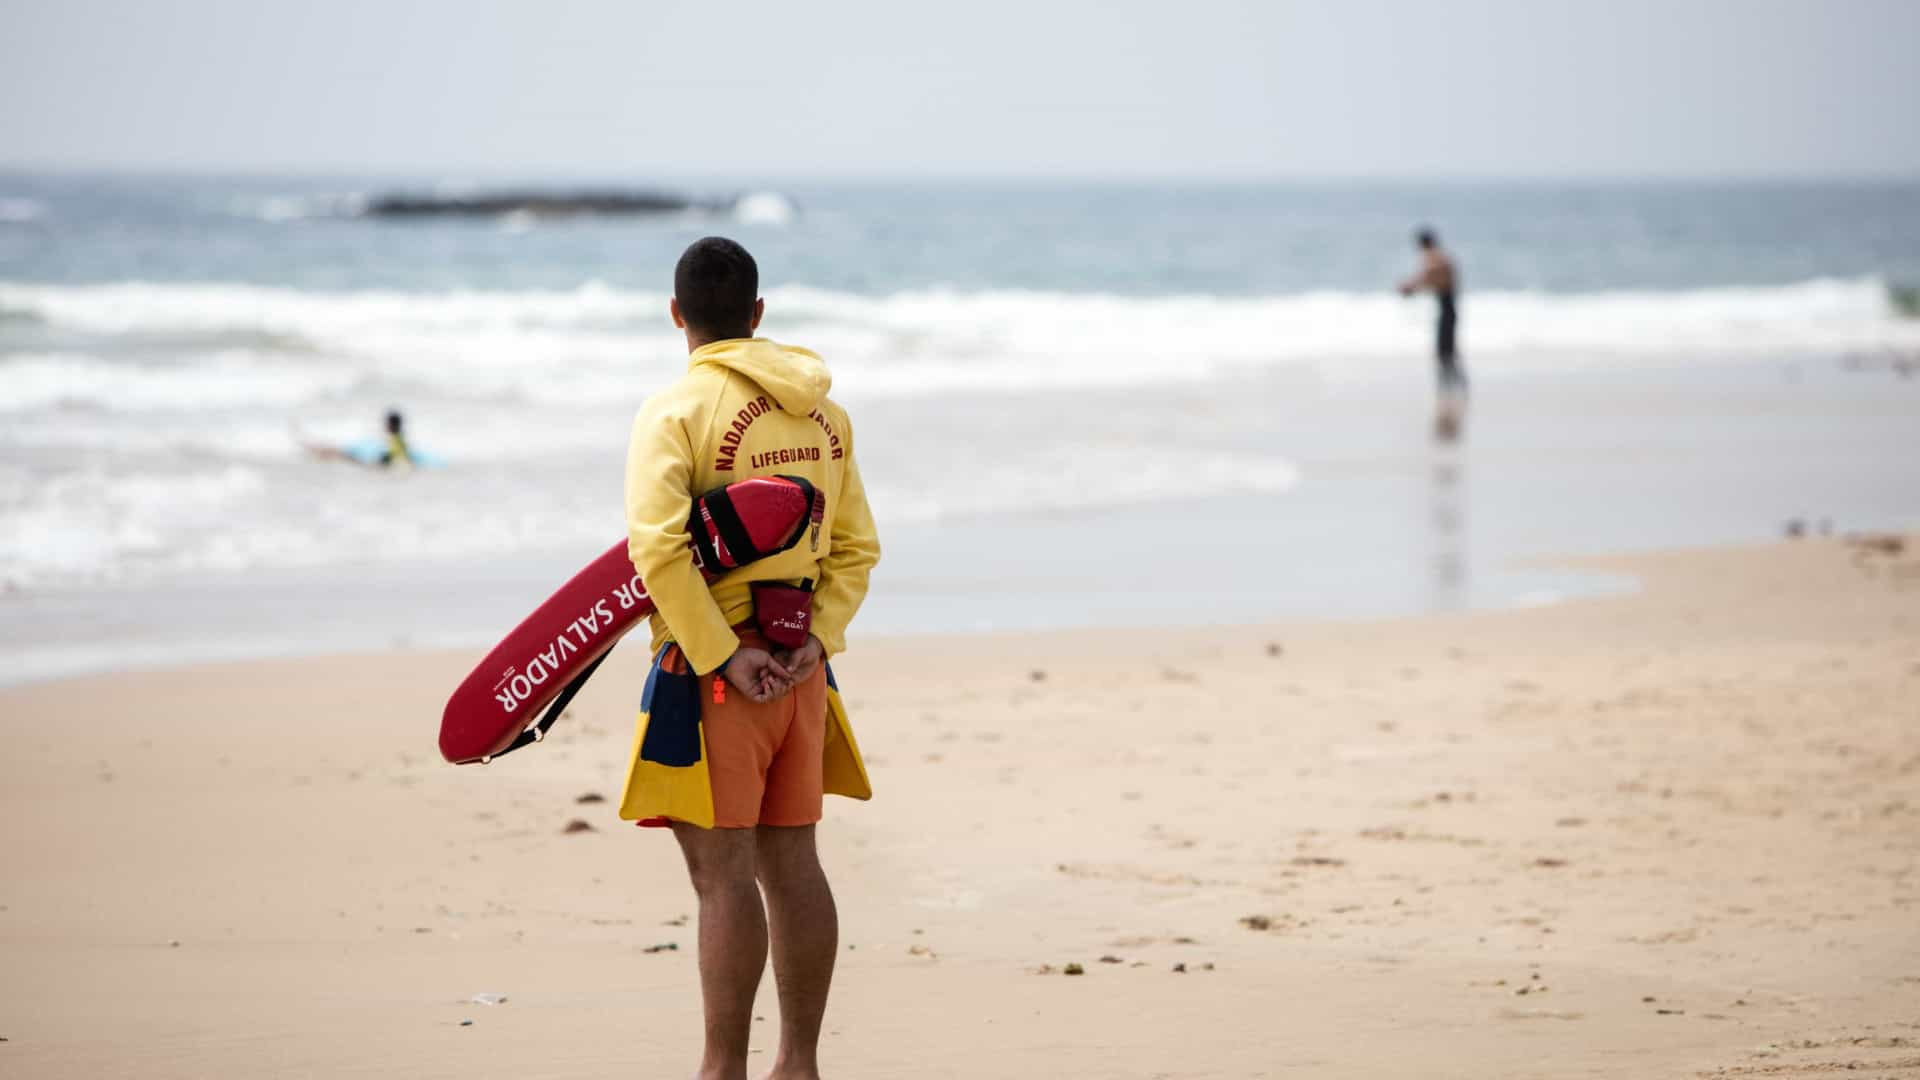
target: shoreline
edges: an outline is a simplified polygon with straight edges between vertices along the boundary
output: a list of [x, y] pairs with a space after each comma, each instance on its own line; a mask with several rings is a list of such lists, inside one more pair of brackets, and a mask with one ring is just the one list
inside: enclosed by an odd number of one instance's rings
[[[843, 949], [824, 1058], [839, 1076], [1096, 1075], [1439, 1077], [1811, 1074], [1826, 1066], [1902, 1076], [1920, 1064], [1920, 801], [1920, 735], [1910, 716], [1920, 674], [1920, 535], [1890, 553], [1827, 539], [1570, 561], [1640, 578], [1641, 591], [1544, 607], [1352, 622], [871, 639], [836, 663], [878, 791], [871, 805], [830, 799], [821, 841], [843, 910]], [[557, 1076], [690, 1066], [697, 1020], [688, 891], [671, 845], [613, 819], [617, 793], [643, 664], [609, 664], [543, 746], [487, 766], [445, 766], [431, 744], [440, 702], [474, 655], [464, 650], [292, 659], [81, 678], [0, 689], [0, 724], [15, 752], [0, 762], [7, 884], [0, 901], [2, 1053], [31, 1075], [209, 1075], [262, 1069], [452, 1077], [489, 1069]], [[754, 1045], [765, 1048], [775, 1005], [765, 985]]]
[[[11, 650], [0, 662], [0, 690], [119, 674], [386, 653], [484, 652], [574, 572], [569, 553], [500, 562], [491, 595], [448, 581], [421, 583], [421, 576], [442, 570], [434, 564], [325, 567], [294, 572], [191, 575], [133, 586], [22, 590], [0, 609], [0, 638]], [[1163, 617], [1170, 600], [1148, 605], [1135, 623], [1123, 622], [1128, 604], [1140, 611], [1140, 592], [1115, 591], [1101, 606], [1082, 611], [1059, 606], [961, 626], [951, 617], [920, 630], [913, 622], [954, 602], [945, 584], [911, 579], [887, 590], [860, 618], [878, 628], [854, 631], [855, 649], [899, 639], [918, 641], [1012, 634], [1072, 633], [1104, 629], [1145, 632], [1161, 629], [1193, 630], [1222, 625], [1257, 628], [1278, 623], [1355, 622], [1433, 614], [1414, 604], [1331, 588], [1277, 602], [1279, 610], [1264, 612], [1254, 605], [1276, 602], [1272, 587], [1181, 617]], [[1640, 587], [1631, 574], [1571, 564], [1578, 560], [1531, 556], [1480, 576], [1471, 601], [1454, 610], [1489, 612], [1629, 593]], [[385, 648], [368, 645], [365, 611], [397, 599], [431, 615], [387, 627]], [[213, 637], [169, 641], [169, 622], [189, 604], [198, 604], [201, 623], [225, 624]], [[261, 608], [255, 598], [272, 594], [330, 606], [301, 609], [312, 623], [289, 633], [278, 610]], [[1088, 515], [1066, 515], [1045, 527], [1064, 536], [1084, 530]], [[478, 629], [426, 629], [449, 610]], [[37, 639], [24, 628], [43, 617], [64, 632]], [[94, 634], [103, 626], [122, 635], [89, 642], [70, 635]], [[1000, 530], [1000, 520], [964, 523], [982, 534]]]

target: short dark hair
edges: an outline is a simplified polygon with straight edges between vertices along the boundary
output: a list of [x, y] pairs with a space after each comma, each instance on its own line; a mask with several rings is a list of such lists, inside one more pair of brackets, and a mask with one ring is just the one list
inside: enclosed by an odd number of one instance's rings
[[758, 271], [754, 259], [741, 245], [727, 238], [709, 236], [696, 241], [687, 248], [676, 264], [674, 286], [681, 316], [690, 327], [721, 338], [748, 337], [752, 331], [754, 303], [758, 298]]
[[1424, 249], [1430, 249], [1436, 246], [1438, 242], [1437, 232], [1430, 227], [1422, 226], [1415, 232], [1415, 239], [1418, 246]]
[[403, 415], [398, 409], [390, 409], [386, 415], [386, 428], [390, 433], [397, 434], [401, 433], [403, 425]]

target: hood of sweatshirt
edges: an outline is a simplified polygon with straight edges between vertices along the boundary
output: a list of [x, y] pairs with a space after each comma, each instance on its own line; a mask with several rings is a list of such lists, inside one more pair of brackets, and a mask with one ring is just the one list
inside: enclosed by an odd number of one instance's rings
[[825, 364], [817, 354], [802, 348], [784, 345], [764, 338], [722, 340], [702, 346], [691, 354], [689, 370], [705, 365], [713, 365], [736, 372], [750, 379], [773, 398], [784, 412], [800, 416], [808, 415], [823, 402], [831, 386], [831, 377]]

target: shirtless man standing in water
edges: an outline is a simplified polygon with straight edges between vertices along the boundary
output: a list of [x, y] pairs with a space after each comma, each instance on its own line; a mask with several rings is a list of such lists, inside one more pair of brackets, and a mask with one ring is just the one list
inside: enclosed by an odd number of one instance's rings
[[1467, 379], [1457, 357], [1456, 344], [1458, 274], [1452, 259], [1439, 245], [1436, 233], [1430, 228], [1423, 227], [1416, 234], [1416, 243], [1421, 253], [1421, 266], [1415, 274], [1399, 284], [1399, 291], [1404, 296], [1423, 290], [1434, 293], [1438, 301], [1438, 319], [1436, 337], [1436, 352], [1440, 405], [1440, 434], [1449, 436], [1457, 431], [1458, 413], [1466, 395]]

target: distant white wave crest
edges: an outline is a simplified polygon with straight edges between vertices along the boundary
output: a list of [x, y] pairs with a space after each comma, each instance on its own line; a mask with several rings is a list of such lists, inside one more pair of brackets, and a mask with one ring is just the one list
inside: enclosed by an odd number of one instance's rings
[[798, 216], [798, 209], [792, 200], [783, 194], [773, 191], [755, 191], [741, 196], [734, 202], [732, 210], [734, 219], [740, 223], [750, 225], [787, 226]]
[[353, 216], [365, 208], [366, 195], [358, 193], [326, 193], [305, 195], [275, 195], [235, 200], [231, 205], [231, 211], [238, 216], [255, 218], [272, 224], [316, 218]]
[[7, 196], [0, 196], [0, 223], [22, 224], [39, 220], [46, 215], [46, 206], [41, 202], [31, 198]]
[[20, 354], [0, 358], [0, 374], [9, 389], [0, 398], [0, 414], [27, 413], [63, 407], [92, 407], [126, 411], [204, 411], [230, 407], [289, 406], [349, 387], [358, 377], [353, 371], [282, 362], [241, 351], [223, 351], [191, 363], [166, 366], [130, 365], [78, 354]]
[[[684, 365], [684, 345], [666, 317], [667, 295], [590, 283], [568, 291], [320, 292], [243, 285], [127, 283], [85, 286], [0, 284], [0, 310], [40, 331], [31, 355], [0, 356], [12, 393], [4, 411], [80, 406], [110, 410], [261, 405], [285, 408], [335, 395], [358, 380], [404, 388], [410, 396], [560, 406], [636, 400]], [[789, 285], [768, 293], [768, 333], [812, 347], [830, 359], [840, 393], [857, 398], [1196, 382], [1261, 368], [1302, 367], [1330, 380], [1399, 377], [1430, 348], [1432, 302], [1379, 294], [1321, 292], [1264, 297], [1102, 295], [1011, 291], [922, 290], [877, 297]], [[1468, 295], [1463, 303], [1462, 340], [1475, 371], [1548, 370], [1597, 363], [1739, 360], [1920, 345], [1920, 320], [1902, 317], [1884, 282], [1868, 278], [1772, 287], [1578, 294], [1491, 292]], [[132, 369], [100, 346], [162, 351], [179, 362]], [[87, 348], [71, 353], [47, 346], [65, 336], [87, 339]]]
[[[1247, 297], [1172, 295], [1137, 297], [1087, 293], [931, 289], [875, 297], [789, 285], [768, 293], [768, 331], [815, 347], [843, 366], [874, 364], [878, 381], [912, 370], [902, 382], [921, 387], [1188, 378], [1244, 364], [1402, 357], [1423, 344], [1432, 324], [1431, 301], [1381, 293], [1323, 292]], [[468, 362], [539, 363], [554, 347], [596, 353], [615, 343], [641, 347], [674, 342], [665, 293], [624, 290], [593, 282], [568, 290], [407, 292], [385, 291], [319, 292], [243, 285], [130, 283], [82, 286], [0, 284], [0, 307], [62, 328], [99, 334], [167, 334], [246, 331], [315, 341], [344, 354], [376, 358], [394, 346], [410, 348], [441, 339]], [[1653, 356], [1662, 358], [1840, 350], [1920, 341], [1920, 322], [1902, 317], [1884, 281], [1867, 279], [1821, 279], [1788, 286], [1559, 294], [1531, 292], [1471, 292], [1462, 301], [1462, 340], [1472, 356], [1488, 358]], [[486, 345], [489, 339], [524, 350], [516, 359]]]

